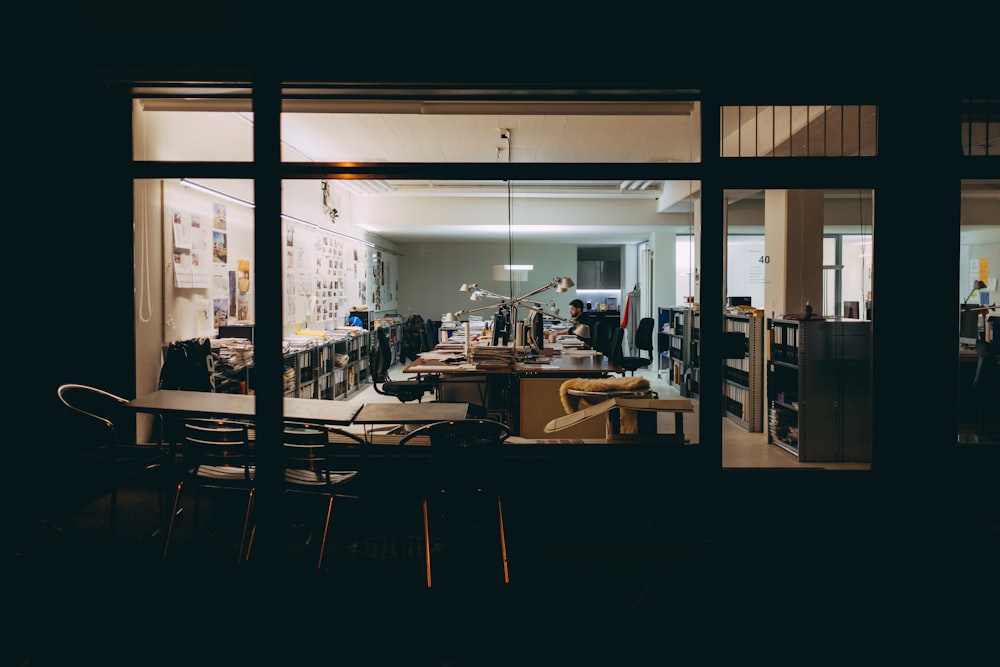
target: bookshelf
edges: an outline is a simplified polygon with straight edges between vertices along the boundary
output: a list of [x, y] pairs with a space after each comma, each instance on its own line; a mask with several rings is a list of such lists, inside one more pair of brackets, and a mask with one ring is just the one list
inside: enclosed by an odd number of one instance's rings
[[359, 331], [343, 337], [324, 341], [310, 347], [289, 352], [284, 355], [284, 395], [290, 397], [334, 400], [345, 399], [359, 389], [362, 382], [367, 380], [370, 375], [369, 356], [369, 331]]
[[770, 334], [769, 358], [767, 363], [768, 441], [796, 455], [800, 461], [871, 461], [870, 322], [858, 320], [821, 319], [805, 320], [772, 319], [769, 324]]
[[745, 342], [745, 350], [742, 358], [725, 358], [723, 386], [725, 413], [729, 419], [751, 432], [763, 432], [764, 324], [763, 314], [748, 314], [724, 314], [723, 319], [725, 331], [744, 334]]
[[682, 396], [697, 398], [699, 391], [700, 327], [700, 311], [689, 307], [659, 307], [658, 312], [658, 323], [657, 346], [659, 356], [657, 368], [658, 377], [665, 377], [670, 384], [677, 387]]

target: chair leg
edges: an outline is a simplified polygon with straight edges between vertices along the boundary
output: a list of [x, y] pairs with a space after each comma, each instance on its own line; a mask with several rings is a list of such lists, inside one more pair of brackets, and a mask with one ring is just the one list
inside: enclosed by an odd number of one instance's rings
[[177, 516], [177, 510], [183, 482], [178, 482], [169, 522], [162, 556], [164, 560], [166, 560], [173, 530], [175, 517]]
[[428, 589], [432, 587], [431, 564], [431, 549], [429, 537], [428, 508], [428, 504], [426, 498], [423, 501], [423, 512], [424, 534], [425, 551], [426, 573], [426, 581]]
[[249, 561], [255, 536], [256, 528], [256, 524], [254, 523], [250, 530], [250, 534], [248, 542], [244, 559], [245, 561]]
[[[254, 500], [254, 490], [250, 488], [247, 506], [244, 522], [237, 562], [238, 565], [244, 561], [244, 548], [247, 544], [247, 539], [250, 526], [250, 522]], [[247, 548], [247, 555], [249, 552], [249, 548]]]
[[325, 550], [332, 511], [332, 508], [335, 496], [331, 494], [328, 501], [320, 549], [317, 565], [318, 570], [322, 569], [322, 567]]
[[499, 528], [501, 551], [503, 565], [504, 579], [506, 584], [509, 584], [509, 577], [508, 562], [505, 538], [505, 533], [501, 499], [498, 493], [497, 497], [497, 501], [499, 520]]

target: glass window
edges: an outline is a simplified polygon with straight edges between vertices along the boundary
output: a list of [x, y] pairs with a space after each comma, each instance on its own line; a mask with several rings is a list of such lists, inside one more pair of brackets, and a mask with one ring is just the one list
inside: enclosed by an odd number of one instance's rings
[[877, 107], [869, 105], [827, 105], [765, 106], [724, 106], [721, 110], [721, 157], [775, 157], [872, 156], [877, 154]]
[[[253, 160], [253, 117], [250, 100], [245, 98], [199, 97], [149, 97], [134, 99], [133, 104], [133, 155], [135, 160], [164, 162], [195, 161], [216, 162], [220, 161], [249, 162]], [[226, 91], [236, 94], [242, 91]]]
[[[399, 100], [287, 100], [282, 115], [282, 160], [293, 162], [452, 163], [655, 163], [692, 162], [700, 159], [699, 106], [698, 102], [539, 102]], [[633, 183], [641, 187], [643, 179]]]

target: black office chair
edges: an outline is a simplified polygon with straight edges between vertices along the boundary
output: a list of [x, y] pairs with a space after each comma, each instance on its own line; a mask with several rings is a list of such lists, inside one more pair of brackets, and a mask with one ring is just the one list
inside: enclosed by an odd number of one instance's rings
[[[429, 474], [424, 481], [422, 504], [427, 588], [432, 587], [430, 527], [429, 513], [433, 509], [436, 519], [455, 518], [478, 508], [484, 508], [482, 500], [489, 498], [488, 506], [495, 507], [499, 530], [499, 541], [504, 582], [509, 584], [509, 576], [499, 473], [500, 448], [513, 431], [504, 423], [486, 419], [466, 419], [431, 423], [412, 431], [401, 439], [399, 445], [404, 448], [413, 440], [427, 438], [430, 442]], [[410, 447], [420, 447], [414, 443]]]
[[608, 341], [603, 352], [610, 362], [616, 365], [624, 367], [624, 351], [623, 346], [625, 329], [616, 325], [603, 324], [601, 328], [607, 328], [611, 330], [607, 332]]
[[[623, 355], [620, 364], [634, 376], [636, 370], [647, 367], [653, 362], [653, 332], [655, 325], [654, 319], [650, 317], [640, 319], [635, 332], [635, 346], [640, 352], [640, 356], [631, 356]], [[650, 353], [648, 358], [641, 355], [641, 351]]]
[[435, 393], [438, 385], [436, 376], [421, 376], [408, 380], [391, 380], [388, 372], [392, 362], [392, 352], [386, 328], [380, 327], [376, 329], [377, 337], [371, 366], [373, 386], [376, 392], [383, 395], [393, 396], [402, 402], [416, 401], [421, 402], [424, 393]]

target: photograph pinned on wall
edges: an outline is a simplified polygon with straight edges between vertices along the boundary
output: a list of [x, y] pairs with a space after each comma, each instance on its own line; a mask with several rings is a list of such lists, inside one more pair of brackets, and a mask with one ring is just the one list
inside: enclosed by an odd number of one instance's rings
[[245, 323], [250, 321], [249, 310], [249, 304], [250, 302], [249, 293], [244, 291], [239, 291], [237, 294], [237, 303], [236, 314], [237, 320], [241, 323]]
[[230, 303], [228, 298], [216, 298], [214, 301], [214, 327], [226, 326], [228, 322], [228, 316]]
[[213, 228], [216, 230], [227, 230], [226, 212], [226, 205], [217, 202], [213, 204]]
[[228, 260], [227, 233], [215, 230], [217, 231], [213, 231], [213, 261], [217, 264], [226, 264]]
[[191, 230], [189, 221], [189, 217], [184, 211], [174, 210], [172, 213], [173, 245], [174, 249], [191, 249]]
[[250, 259], [237, 259], [237, 288], [239, 292], [244, 293], [248, 292], [250, 287]]

